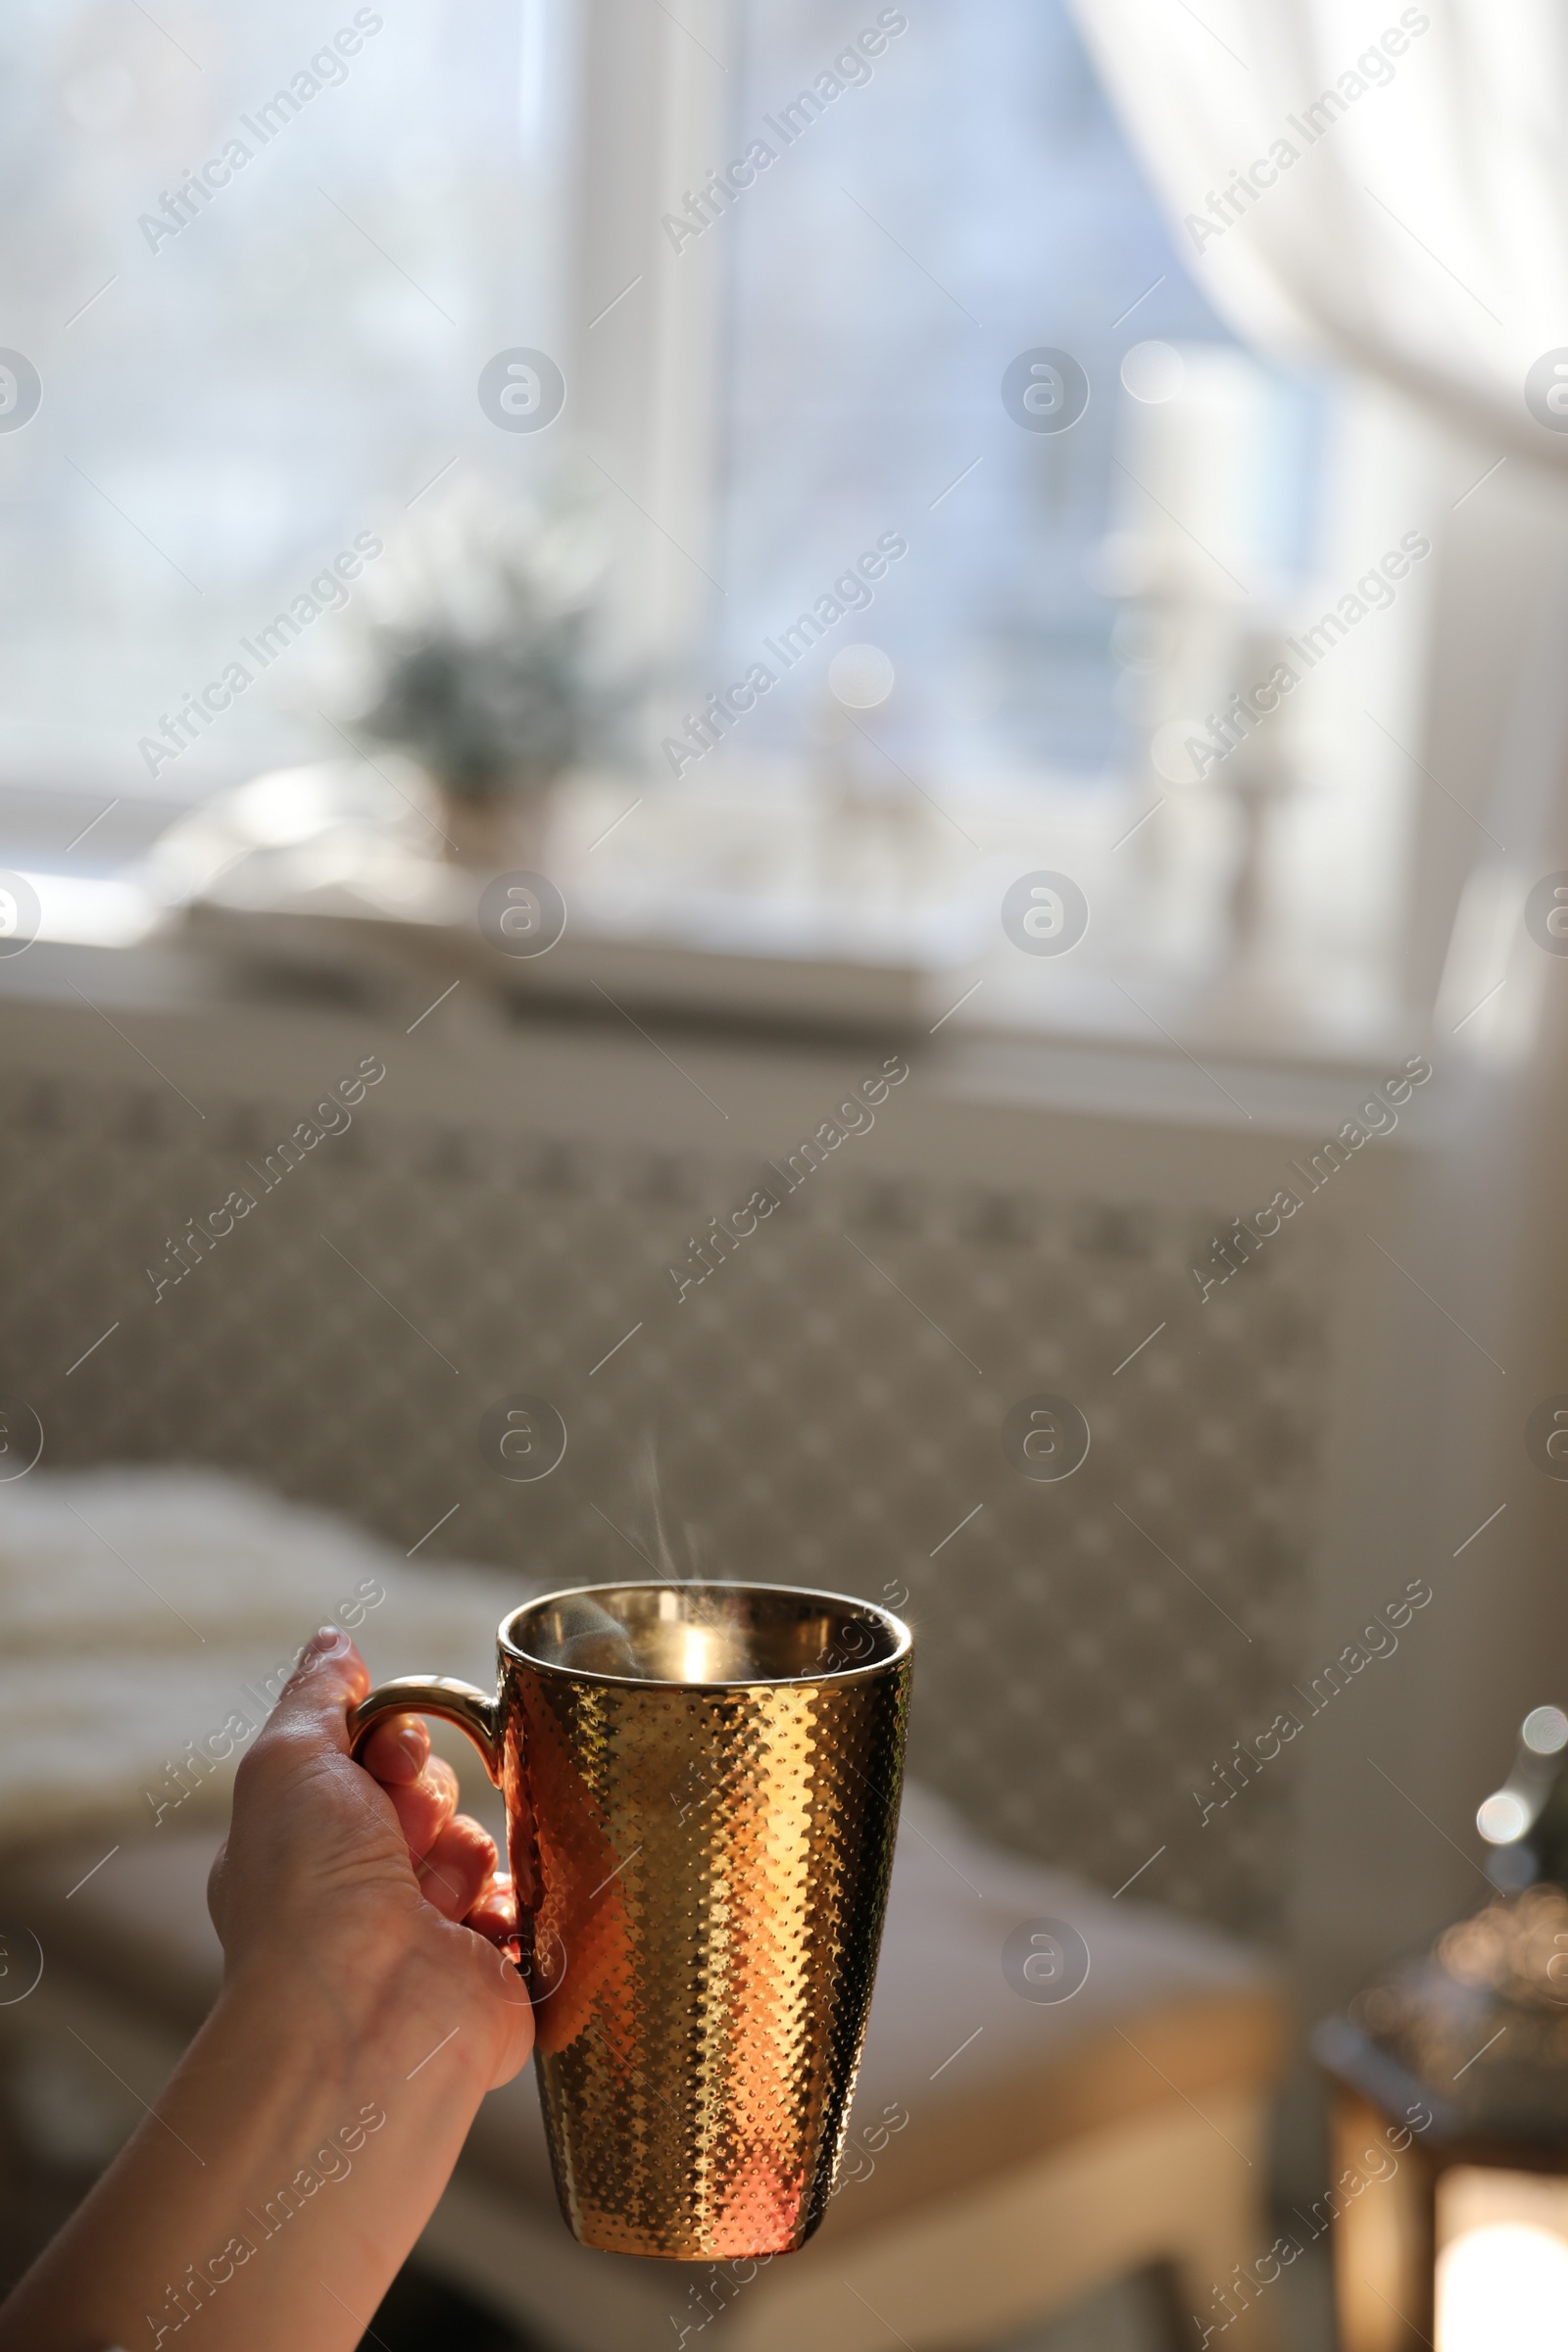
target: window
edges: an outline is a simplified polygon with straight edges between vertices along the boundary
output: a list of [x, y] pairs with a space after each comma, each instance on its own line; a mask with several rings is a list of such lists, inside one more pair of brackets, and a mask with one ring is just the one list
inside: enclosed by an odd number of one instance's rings
[[[485, 423], [473, 392], [479, 366], [500, 346], [558, 334], [562, 257], [555, 202], [569, 67], [551, 13], [422, 0], [420, 7], [284, 0], [255, 11], [197, 0], [149, 12], [80, 0], [36, 0], [9, 11], [0, 39], [8, 293], [4, 339], [37, 371], [42, 402], [23, 429], [0, 430], [1, 755], [6, 780], [192, 796], [283, 760], [318, 757], [332, 738], [317, 715], [312, 638], [352, 594], [331, 564], [366, 534], [382, 539], [428, 480], [456, 460], [518, 478], [541, 455]], [[137, 746], [227, 671], [231, 700], [174, 760], [151, 759]], [[260, 637], [280, 611], [303, 625], [279, 656]]]
[[[887, 651], [899, 682], [878, 736], [903, 764], [964, 786], [1099, 772], [1132, 752], [1103, 545], [1129, 502], [1127, 398], [1118, 373], [1130, 346], [1235, 343], [1187, 275], [1060, 0], [929, 0], [915, 11], [775, 1], [743, 8], [730, 150], [761, 168], [701, 236], [726, 246], [719, 633], [727, 670], [798, 663], [759, 707], [748, 741], [799, 747], [834, 649], [866, 637]], [[1297, 434], [1296, 463], [1261, 467], [1249, 527], [1273, 575], [1300, 565], [1309, 545], [1313, 396], [1274, 378], [1275, 432]], [[1088, 376], [1088, 410], [1065, 431], [1021, 429], [1001, 392], [1008, 363], [1039, 347], [1062, 347]], [[856, 604], [855, 560], [888, 532], [908, 546], [874, 588], [875, 609]], [[808, 661], [779, 634], [803, 612], [824, 619], [826, 643]]]
[[[107, 13], [97, 0], [31, 0], [0, 29], [12, 297], [0, 362], [0, 778], [169, 803], [340, 751], [320, 662], [374, 592], [373, 553], [458, 493], [501, 506], [572, 462], [598, 479], [616, 537], [612, 617], [623, 654], [650, 677], [644, 804], [594, 867], [632, 923], [652, 891], [697, 935], [675, 881], [743, 895], [821, 890], [823, 813], [858, 797], [1002, 811], [957, 828], [989, 850], [1052, 811], [1093, 896], [1127, 890], [1110, 842], [1168, 782], [1157, 730], [1222, 705], [1236, 612], [1282, 614], [1312, 572], [1337, 594], [1410, 523], [1411, 435], [1359, 424], [1358, 400], [1245, 353], [1193, 282], [1060, 0], [514, 0], [278, 6], [248, 16], [205, 0]], [[1292, 924], [1346, 967], [1389, 928], [1406, 865], [1421, 611], [1414, 592], [1375, 625], [1398, 705], [1372, 705], [1360, 640], [1300, 697], [1312, 773], [1272, 821]], [[1239, 811], [1217, 793], [1188, 795], [1139, 838], [1141, 904], [1117, 917], [1158, 958], [1192, 961], [1219, 935]], [[536, 435], [497, 431], [475, 396], [486, 365], [518, 345], [555, 355], [567, 389], [559, 427]], [[919, 850], [932, 891], [968, 888], [975, 852], [952, 830]], [[1063, 430], [1041, 394], [1075, 405], [1076, 368], [1089, 398]], [[1098, 923], [1083, 961], [1114, 952], [1115, 923]], [[748, 708], [710, 699], [752, 676]]]

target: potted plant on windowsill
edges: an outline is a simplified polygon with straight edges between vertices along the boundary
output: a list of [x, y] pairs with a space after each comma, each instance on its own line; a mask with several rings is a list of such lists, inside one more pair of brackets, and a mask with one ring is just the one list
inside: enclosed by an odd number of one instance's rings
[[633, 697], [628, 685], [606, 674], [599, 648], [601, 593], [609, 553], [599, 497], [564, 470], [534, 501], [508, 507], [476, 489], [458, 488], [408, 531], [380, 571], [363, 643], [370, 685], [356, 722], [359, 734], [395, 746], [419, 761], [432, 780], [444, 856], [461, 863], [490, 869], [543, 866], [562, 777], [603, 752]]

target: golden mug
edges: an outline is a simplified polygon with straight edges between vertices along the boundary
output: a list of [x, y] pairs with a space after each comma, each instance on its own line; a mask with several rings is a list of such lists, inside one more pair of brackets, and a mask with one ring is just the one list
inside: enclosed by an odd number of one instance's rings
[[372, 1690], [350, 1721], [357, 1755], [379, 1716], [406, 1710], [454, 1722], [473, 1740], [506, 1800], [511, 1864], [519, 1907], [519, 1961], [535, 2009], [537, 2074], [556, 2184], [567, 2226], [589, 2247], [685, 2261], [758, 2257], [798, 2249], [820, 2222], [841, 2149], [871, 1994], [898, 1817], [912, 1660], [911, 1635], [898, 1617], [859, 1599], [770, 1586], [644, 1582], [552, 1594], [514, 1609], [499, 1627], [496, 1693], [446, 1678], [401, 1677]]

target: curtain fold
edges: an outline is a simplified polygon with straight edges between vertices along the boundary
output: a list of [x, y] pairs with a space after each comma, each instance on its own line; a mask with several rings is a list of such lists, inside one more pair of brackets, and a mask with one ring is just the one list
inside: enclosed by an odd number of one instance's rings
[[1439, 1902], [1468, 1910], [1479, 1891], [1468, 1815], [1510, 1757], [1512, 1730], [1527, 1705], [1568, 1700], [1568, 1616], [1560, 1596], [1568, 1488], [1528, 1449], [1531, 1414], [1568, 1394], [1568, 962], [1525, 919], [1530, 893], [1568, 864], [1568, 514], [1556, 485], [1568, 472], [1568, 12], [1544, 0], [1421, 0], [1415, 6], [1314, 0], [1073, 0], [1081, 29], [1160, 197], [1191, 273], [1244, 339], [1298, 363], [1332, 358], [1377, 377], [1476, 445], [1478, 478], [1491, 458], [1527, 458], [1562, 514], [1562, 573], [1529, 617], [1504, 740], [1465, 794], [1487, 824], [1460, 906], [1431, 1037], [1438, 1134], [1410, 1185], [1396, 1251], [1409, 1275], [1385, 1279], [1379, 1298], [1396, 1375], [1381, 1420], [1358, 1441], [1389, 1501], [1376, 1529], [1348, 1535], [1368, 1585], [1396, 1557], [1431, 1579], [1439, 1598], [1420, 1664], [1378, 1727], [1409, 1805], [1350, 1756], [1304, 1827], [1398, 1939]]
[[1484, 443], [1568, 472], [1568, 432], [1539, 421], [1525, 402], [1529, 371], [1568, 336], [1568, 18], [1548, 0], [1431, 0], [1370, 12], [1355, 0], [1203, 0], [1197, 12], [1174, 0], [1074, 0], [1079, 25], [1169, 217], [1182, 254], [1197, 281], [1242, 336], [1298, 361], [1327, 354], [1371, 372]]

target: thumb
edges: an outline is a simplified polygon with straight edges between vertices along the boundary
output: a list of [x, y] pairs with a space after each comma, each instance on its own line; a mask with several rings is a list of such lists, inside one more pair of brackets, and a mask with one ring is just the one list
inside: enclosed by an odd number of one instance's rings
[[349, 1752], [348, 1710], [367, 1694], [370, 1681], [368, 1670], [350, 1636], [330, 1624], [319, 1630], [302, 1651], [297, 1666], [279, 1695], [269, 1725], [283, 1734], [314, 1735], [342, 1753]]

